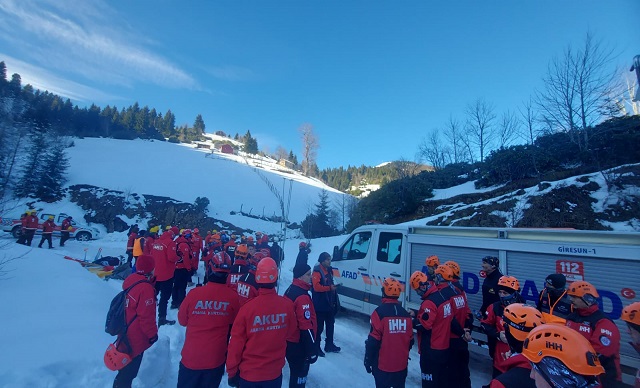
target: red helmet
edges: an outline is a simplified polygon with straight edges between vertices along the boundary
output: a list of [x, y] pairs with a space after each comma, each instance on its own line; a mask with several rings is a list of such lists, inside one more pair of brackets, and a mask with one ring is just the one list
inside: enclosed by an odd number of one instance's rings
[[194, 234], [199, 234], [199, 229], [198, 228], [194, 228], [193, 231]]
[[211, 259], [207, 261], [206, 269], [207, 271], [207, 275], [210, 275], [212, 273], [229, 273], [232, 265], [231, 259], [229, 255], [224, 251], [220, 251], [213, 255]]
[[117, 371], [122, 369], [126, 366], [131, 362], [131, 358], [128, 354], [118, 351], [115, 345], [112, 342], [108, 347], [104, 355], [104, 362], [107, 368], [113, 371]]
[[307, 247], [307, 243], [303, 241], [299, 243], [299, 248], [305, 248]]
[[258, 251], [264, 255], [264, 257], [270, 257], [271, 255], [271, 254], [270, 250], [266, 248], [263, 248]]
[[256, 283], [261, 284], [266, 284], [275, 283], [278, 279], [278, 268], [276, 262], [271, 258], [264, 258], [258, 263], [255, 276]]

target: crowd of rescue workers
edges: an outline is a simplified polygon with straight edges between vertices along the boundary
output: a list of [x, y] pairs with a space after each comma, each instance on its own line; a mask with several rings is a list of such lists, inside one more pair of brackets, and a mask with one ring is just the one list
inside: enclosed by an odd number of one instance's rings
[[[158, 326], [176, 324], [167, 318], [167, 309], [178, 309], [178, 322], [187, 328], [178, 373], [178, 387], [219, 387], [226, 370], [230, 387], [282, 387], [285, 359], [290, 368], [289, 387], [305, 387], [310, 366], [319, 358], [342, 350], [334, 342], [334, 322], [339, 308], [338, 285], [334, 283], [330, 253], [321, 252], [313, 268], [308, 264], [310, 244], [301, 241], [293, 272], [293, 281], [281, 297], [276, 290], [280, 267], [285, 255], [282, 248], [265, 234], [256, 232], [254, 237], [213, 230], [202, 237], [197, 228], [180, 230], [175, 226], [168, 226], [161, 232], [159, 225], [144, 231], [135, 226], [128, 232], [126, 274], [122, 287], [126, 296], [125, 313], [126, 329], [105, 354], [105, 365], [117, 372], [113, 387], [129, 387], [137, 376], [144, 352], [158, 340]], [[375, 387], [405, 387], [410, 350], [417, 341], [422, 387], [471, 387], [469, 343], [473, 342], [472, 333], [475, 318], [486, 337], [492, 364], [492, 380], [483, 387], [622, 387], [619, 329], [599, 307], [597, 289], [585, 280], [568, 283], [564, 275], [555, 273], [545, 278], [545, 286], [536, 307], [524, 303], [517, 278], [500, 273], [498, 257], [489, 256], [479, 259], [485, 276], [482, 287], [483, 303], [477, 315], [471, 312], [460, 280], [461, 268], [454, 260], [441, 263], [436, 255], [425, 259], [426, 274], [417, 270], [410, 276], [409, 285], [423, 299], [419, 310], [406, 310], [398, 300], [405, 287], [395, 278], [384, 279], [382, 304], [370, 315], [371, 328], [364, 348], [364, 368], [373, 375]], [[634, 348], [640, 352], [640, 301], [624, 307], [621, 319], [626, 322]], [[205, 269], [204, 283], [193, 279], [202, 261]], [[635, 387], [640, 387], [640, 372], [636, 376]], [[60, 243], [62, 247], [69, 236], [63, 234]], [[51, 241], [51, 234], [40, 242]], [[325, 332], [325, 346], [320, 345]]]

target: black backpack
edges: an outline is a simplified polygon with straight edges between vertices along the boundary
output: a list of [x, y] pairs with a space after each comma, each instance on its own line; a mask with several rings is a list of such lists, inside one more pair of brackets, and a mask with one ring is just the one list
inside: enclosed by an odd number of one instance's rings
[[140, 283], [146, 282], [150, 283], [146, 280], [140, 280], [116, 295], [111, 302], [109, 310], [107, 314], [105, 326], [105, 332], [113, 336], [124, 334], [126, 334], [128, 328], [137, 317], [137, 315], [128, 323], [126, 322], [125, 313], [127, 295], [132, 288]]

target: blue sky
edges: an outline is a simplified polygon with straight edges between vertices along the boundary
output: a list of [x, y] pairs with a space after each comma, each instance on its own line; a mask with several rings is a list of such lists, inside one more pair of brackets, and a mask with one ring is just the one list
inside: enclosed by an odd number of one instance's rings
[[166, 0], [142, 1], [0, 0], [0, 59], [6, 62], [9, 75], [18, 72], [25, 83], [68, 97], [81, 106], [94, 104], [128, 106], [136, 101], [160, 111], [173, 110], [179, 124], [193, 124], [196, 114], [202, 114], [208, 132], [219, 130], [232, 134], [250, 131], [258, 140], [259, 146], [273, 152], [278, 145], [301, 156], [302, 143], [297, 129], [304, 123], [312, 123], [320, 145], [317, 161], [320, 168], [353, 165], [373, 165], [402, 158], [413, 161], [419, 141], [436, 128], [443, 127], [450, 116], [463, 119], [465, 106], [481, 97], [495, 106], [497, 113], [515, 109], [539, 87], [549, 61], [570, 44], [579, 48], [588, 31], [616, 52], [615, 65], [628, 72], [633, 56], [640, 53], [640, 0], [432, 1], [170, 1]]

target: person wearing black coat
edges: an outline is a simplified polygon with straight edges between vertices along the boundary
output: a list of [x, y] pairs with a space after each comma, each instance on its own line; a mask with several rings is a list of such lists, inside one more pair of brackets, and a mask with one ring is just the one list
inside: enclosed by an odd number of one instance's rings
[[[503, 275], [499, 268], [499, 258], [492, 256], [486, 256], [482, 258], [482, 269], [486, 275], [482, 285], [482, 291], [483, 301], [480, 309], [481, 319], [485, 319], [487, 312], [487, 308], [494, 303], [499, 302], [500, 298], [498, 294], [498, 281]], [[488, 336], [487, 343], [489, 350], [489, 355], [493, 357], [497, 341], [495, 337]]]
[[307, 243], [303, 241], [304, 242], [300, 242], [299, 247], [299, 252], [297, 256], [295, 266], [301, 266], [307, 264], [308, 264], [308, 256], [311, 251], [311, 250], [307, 245]]

